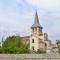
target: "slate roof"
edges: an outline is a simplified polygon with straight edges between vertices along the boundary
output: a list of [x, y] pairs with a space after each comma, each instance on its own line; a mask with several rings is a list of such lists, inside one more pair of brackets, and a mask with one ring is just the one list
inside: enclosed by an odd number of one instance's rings
[[35, 19], [34, 24], [30, 27], [33, 28], [37, 27], [44, 28], [40, 25], [39, 21], [37, 11], [36, 11], [35, 15]]

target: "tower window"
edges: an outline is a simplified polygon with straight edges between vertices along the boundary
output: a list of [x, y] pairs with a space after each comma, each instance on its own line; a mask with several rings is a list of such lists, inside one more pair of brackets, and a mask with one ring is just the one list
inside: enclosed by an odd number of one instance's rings
[[34, 29], [31, 30], [34, 32]]
[[35, 31], [37, 31], [37, 28], [35, 28]]
[[34, 43], [34, 39], [32, 39], [32, 43]]

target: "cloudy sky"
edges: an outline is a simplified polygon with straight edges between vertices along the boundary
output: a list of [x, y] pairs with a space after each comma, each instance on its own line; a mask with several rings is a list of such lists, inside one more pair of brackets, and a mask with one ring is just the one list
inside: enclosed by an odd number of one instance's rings
[[56, 40], [59, 39], [60, 39], [60, 0], [0, 0], [0, 40], [1, 42], [1, 38], [4, 36], [5, 38], [6, 36], [20, 34], [21, 36], [30, 35], [31, 30], [30, 29], [30, 28], [34, 21], [35, 10], [37, 9], [39, 19], [40, 23], [43, 27], [43, 29], [44, 27], [43, 32], [47, 32], [49, 36], [49, 38], [54, 44]]

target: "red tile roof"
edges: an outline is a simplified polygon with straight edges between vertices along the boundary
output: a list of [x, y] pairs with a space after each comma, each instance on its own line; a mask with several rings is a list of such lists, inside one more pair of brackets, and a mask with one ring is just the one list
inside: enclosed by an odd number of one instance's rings
[[52, 44], [53, 48], [57, 48], [57, 45], [56, 44]]
[[24, 39], [22, 40], [25, 41], [29, 41], [30, 40], [30, 36], [25, 36], [20, 38]]

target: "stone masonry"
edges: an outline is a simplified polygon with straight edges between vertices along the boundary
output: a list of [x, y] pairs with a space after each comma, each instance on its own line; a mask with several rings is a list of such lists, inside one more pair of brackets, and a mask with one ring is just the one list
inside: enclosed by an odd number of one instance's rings
[[0, 54], [0, 60], [60, 60], [60, 54]]

